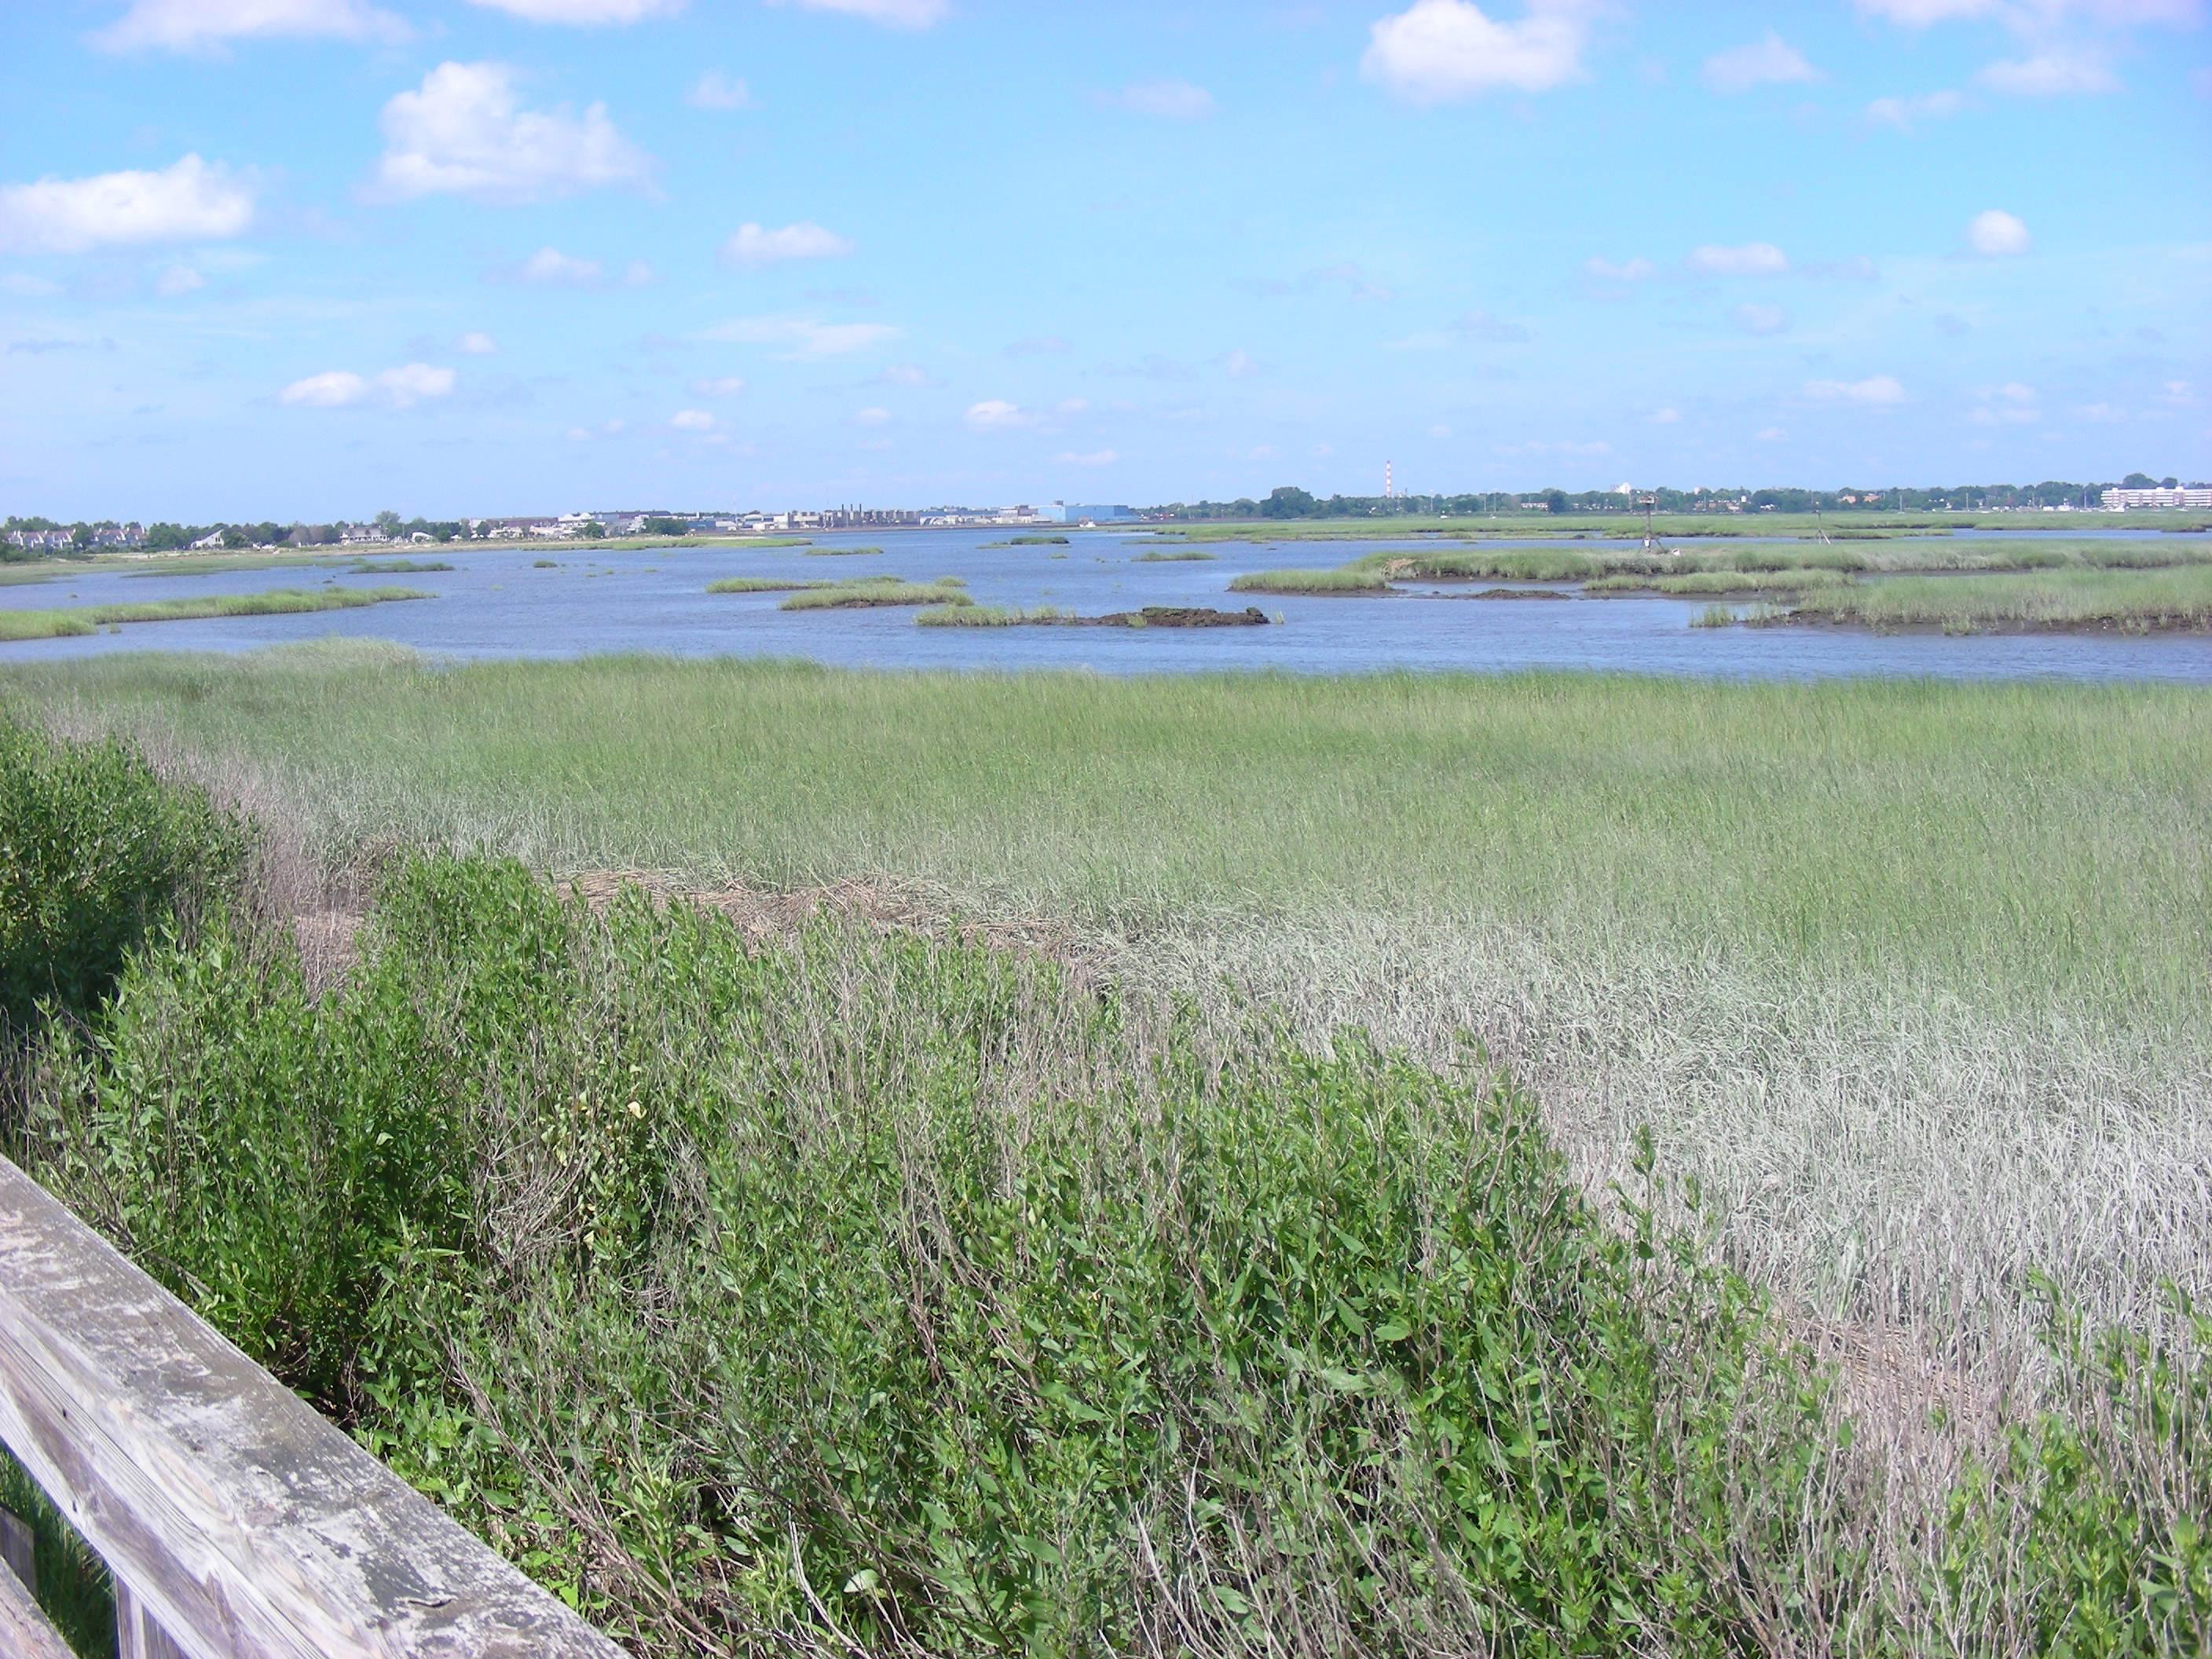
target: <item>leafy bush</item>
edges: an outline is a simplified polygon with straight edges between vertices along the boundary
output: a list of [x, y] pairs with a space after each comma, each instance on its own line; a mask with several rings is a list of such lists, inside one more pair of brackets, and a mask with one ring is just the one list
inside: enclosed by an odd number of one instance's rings
[[1743, 1282], [1662, 1236], [1638, 1200], [1613, 1228], [1588, 1209], [1518, 1092], [1471, 1088], [1349, 1042], [1320, 1060], [1264, 1037], [1229, 1065], [1182, 1029], [1140, 1036], [1121, 1008], [1036, 959], [822, 921], [764, 949], [712, 914], [628, 895], [599, 916], [505, 864], [435, 860], [399, 874], [371, 921], [363, 958], [326, 998], [219, 928], [134, 962], [100, 1039], [55, 1031], [33, 1077], [37, 1173], [227, 1332], [506, 1553], [617, 1631], [667, 1647], [1064, 1653], [1316, 1645], [1340, 1651], [1741, 1652], [1791, 1629], [1812, 1644], [1856, 1599], [1857, 1563], [1823, 1545], [1806, 1509], [1835, 1452], [1821, 1387]]
[[82, 1016], [106, 997], [130, 949], [164, 919], [220, 889], [237, 871], [244, 848], [240, 829], [212, 807], [203, 792], [162, 783], [137, 752], [118, 741], [65, 745], [0, 714], [0, 1028], [30, 1029], [35, 1005], [44, 999]]

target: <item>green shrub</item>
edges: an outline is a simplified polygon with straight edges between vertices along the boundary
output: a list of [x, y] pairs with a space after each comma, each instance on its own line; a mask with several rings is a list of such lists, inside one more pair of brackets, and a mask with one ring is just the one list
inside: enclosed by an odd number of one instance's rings
[[222, 929], [143, 954], [127, 972], [101, 1040], [53, 1033], [35, 1069], [36, 1170], [244, 1346], [508, 1554], [617, 1631], [672, 1646], [708, 1629], [749, 1652], [821, 1636], [819, 1600], [860, 1645], [965, 1653], [1126, 1652], [1170, 1627], [1208, 1649], [1256, 1648], [1324, 1628], [1344, 1650], [1745, 1651], [1781, 1616], [1813, 1628], [1815, 1596], [1849, 1604], [1856, 1565], [1811, 1547], [1804, 1506], [1832, 1454], [1821, 1387], [1742, 1281], [1663, 1238], [1635, 1201], [1617, 1231], [1586, 1207], [1522, 1095], [1469, 1087], [1346, 1041], [1320, 1060], [1265, 1039], [1224, 1067], [1180, 1031], [1139, 1045], [1120, 1007], [1033, 958], [822, 921], [764, 949], [712, 914], [629, 896], [598, 916], [507, 865], [432, 860], [398, 875], [369, 923], [365, 956], [326, 997]]
[[0, 714], [0, 1028], [29, 1029], [36, 1003], [46, 1000], [76, 1015], [88, 1013], [106, 997], [130, 949], [177, 910], [218, 892], [237, 871], [245, 845], [240, 827], [216, 811], [201, 791], [163, 783], [136, 750], [118, 740], [69, 745]]

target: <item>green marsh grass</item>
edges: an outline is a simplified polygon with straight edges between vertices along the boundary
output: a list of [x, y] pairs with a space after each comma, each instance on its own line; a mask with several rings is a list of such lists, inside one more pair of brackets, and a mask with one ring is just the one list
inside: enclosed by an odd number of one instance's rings
[[918, 626], [933, 627], [1000, 628], [1018, 626], [1063, 624], [1075, 621], [1074, 614], [1049, 605], [1027, 609], [986, 606], [970, 603], [967, 605], [936, 605], [918, 612], [914, 620]]
[[1229, 583], [1231, 592], [1259, 592], [1290, 595], [1340, 595], [1379, 594], [1389, 592], [1389, 580], [1379, 571], [1346, 567], [1340, 568], [1284, 568], [1241, 574]]
[[92, 568], [118, 572], [127, 578], [142, 579], [184, 577], [281, 568], [344, 568], [355, 556], [305, 550], [283, 551], [160, 555], [94, 561]]
[[975, 602], [965, 592], [965, 580], [957, 577], [942, 577], [928, 582], [914, 582], [900, 577], [882, 577], [810, 586], [810, 591], [798, 592], [783, 601], [780, 608], [787, 611], [915, 606], [967, 607]]
[[2176, 568], [2064, 569], [2022, 574], [1965, 576], [1901, 576], [1801, 594], [1791, 615], [1796, 618], [1845, 622], [1876, 628], [1935, 627], [1951, 631], [2099, 626], [2133, 631], [2212, 629], [2212, 564], [2194, 563]]
[[1975, 1376], [2023, 1351], [2022, 1274], [2041, 1267], [2102, 1318], [2143, 1316], [2162, 1277], [2212, 1292], [2212, 1247], [2189, 1194], [2212, 1145], [2212, 696], [2188, 687], [1877, 683], [1746, 685], [1572, 676], [1111, 678], [841, 673], [791, 665], [622, 659], [440, 667], [295, 653], [222, 659], [137, 656], [8, 667], [0, 689], [73, 725], [136, 729], [206, 775], [240, 777], [336, 860], [377, 837], [512, 853], [551, 871], [653, 868], [698, 884], [904, 884], [956, 913], [1058, 919], [1124, 980], [1228, 1018], [1250, 998], [1316, 1038], [1347, 1024], [1443, 1065], [1473, 1032], [1534, 1086], [1562, 1146], [1596, 1188], [1620, 1171], [1634, 1126], [1651, 1122], [1668, 1158], [1704, 1181], [1729, 1258], [1797, 1305], [1905, 1335]]
[[444, 573], [453, 571], [457, 568], [449, 562], [440, 560], [420, 561], [408, 558], [386, 560], [363, 560], [349, 567], [349, 574], [394, 574]]
[[742, 576], [720, 579], [709, 583], [705, 591], [711, 594], [787, 592], [832, 586], [837, 585], [830, 580], [789, 577], [760, 577]]
[[431, 598], [426, 592], [397, 587], [356, 588], [328, 587], [313, 590], [277, 589], [260, 593], [108, 605], [46, 611], [0, 611], [0, 641], [82, 635], [105, 625], [226, 617], [311, 613]]
[[1212, 561], [1218, 557], [1218, 554], [1194, 548], [1156, 549], [1139, 553], [1132, 559], [1131, 562], [1174, 562]]
[[885, 550], [879, 545], [825, 547], [811, 545], [806, 550], [806, 556], [879, 556]]

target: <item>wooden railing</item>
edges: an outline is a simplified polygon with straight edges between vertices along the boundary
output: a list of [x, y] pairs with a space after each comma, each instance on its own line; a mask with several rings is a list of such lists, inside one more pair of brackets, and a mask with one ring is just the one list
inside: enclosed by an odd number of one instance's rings
[[[122, 1659], [400, 1659], [405, 1656], [532, 1656], [534, 1659], [620, 1659], [621, 1650], [428, 1503], [231, 1345], [6, 1159], [0, 1158], [0, 1440], [108, 1566], [114, 1583]], [[0, 1566], [0, 1653], [65, 1654], [7, 1568]]]

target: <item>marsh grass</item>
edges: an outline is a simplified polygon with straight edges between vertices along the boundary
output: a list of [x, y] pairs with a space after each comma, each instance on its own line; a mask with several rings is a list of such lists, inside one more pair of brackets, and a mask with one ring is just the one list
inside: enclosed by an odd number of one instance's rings
[[881, 555], [885, 550], [879, 545], [826, 547], [811, 546], [806, 550], [806, 556], [863, 556]]
[[1584, 584], [1584, 592], [1595, 595], [1623, 592], [1654, 592], [1673, 597], [1770, 593], [1796, 593], [1839, 587], [1852, 580], [1844, 571], [1830, 568], [1737, 571], [1706, 570], [1654, 576], [1623, 574], [1603, 577]]
[[1796, 619], [1845, 622], [1877, 628], [1935, 627], [1951, 631], [2100, 626], [2130, 631], [2212, 629], [2212, 565], [2193, 563], [2172, 568], [2068, 569], [1965, 577], [1903, 576], [1801, 594], [1791, 614]]
[[441, 560], [422, 561], [401, 558], [386, 560], [363, 560], [349, 567], [349, 574], [423, 574], [451, 572], [457, 568], [453, 563]]
[[343, 588], [333, 586], [312, 590], [277, 589], [258, 593], [106, 605], [49, 611], [0, 611], [0, 640], [24, 640], [87, 635], [105, 625], [226, 617], [312, 613], [430, 598], [425, 592], [398, 587]]
[[1073, 613], [1049, 605], [1028, 609], [986, 606], [970, 603], [967, 605], [938, 605], [919, 611], [915, 618], [915, 625], [928, 627], [998, 628], [1022, 626], [1067, 624], [1076, 620]]
[[1229, 591], [1292, 595], [1374, 595], [1390, 592], [1389, 581], [1380, 570], [1347, 567], [1340, 568], [1283, 568], [1242, 574], [1231, 580]]
[[94, 562], [93, 568], [116, 572], [129, 579], [184, 577], [280, 568], [343, 568], [356, 556], [303, 550], [293, 552], [248, 552], [191, 555], [161, 555]]
[[964, 607], [975, 604], [965, 591], [964, 579], [950, 576], [920, 583], [896, 577], [869, 578], [824, 585], [810, 585], [811, 590], [795, 593], [782, 602], [780, 609], [790, 611], [915, 606]]
[[1139, 553], [1132, 559], [1131, 562], [1174, 562], [1212, 561], [1218, 557], [1218, 554], [1194, 548], [1156, 549]]
[[837, 585], [830, 580], [787, 577], [739, 576], [720, 579], [709, 583], [705, 591], [711, 594], [720, 594], [785, 592], [834, 586]]
[[1734, 625], [1737, 619], [1737, 614], [1732, 607], [1717, 605], [1706, 606], [1696, 617], [1692, 618], [1690, 625], [1696, 628], [1725, 628]]

